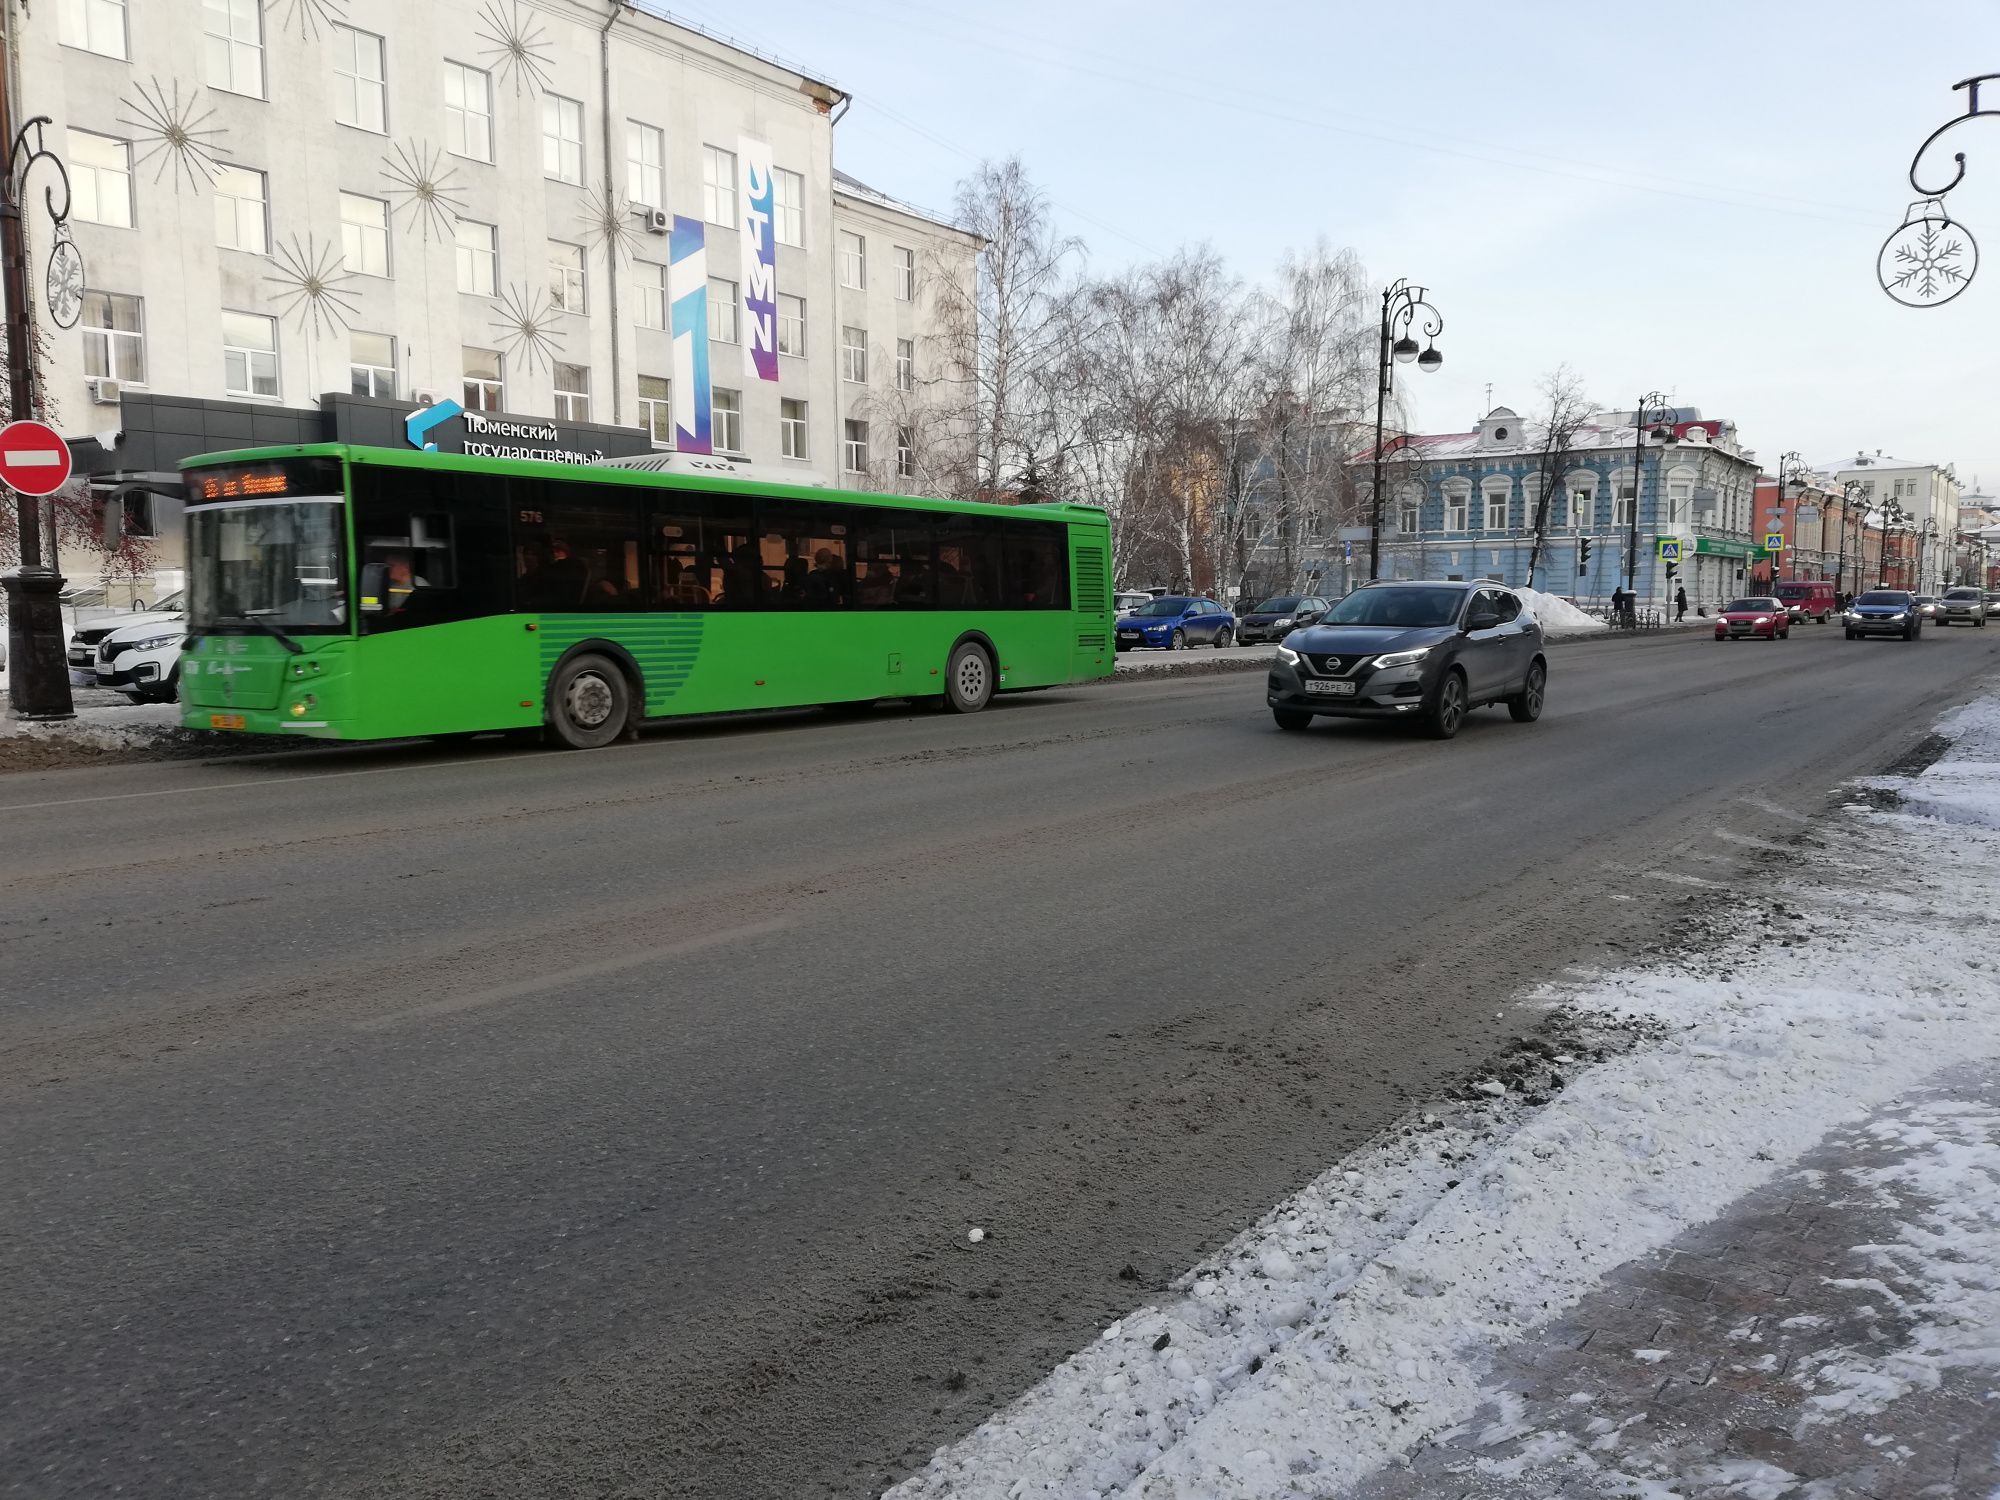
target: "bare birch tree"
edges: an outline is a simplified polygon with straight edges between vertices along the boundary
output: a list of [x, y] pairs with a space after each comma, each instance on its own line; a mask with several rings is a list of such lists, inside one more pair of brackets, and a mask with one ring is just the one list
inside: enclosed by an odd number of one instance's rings
[[1565, 364], [1545, 377], [1541, 389], [1547, 414], [1543, 421], [1542, 448], [1538, 470], [1539, 484], [1532, 530], [1533, 540], [1527, 572], [1527, 585], [1533, 589], [1544, 551], [1553, 504], [1561, 497], [1578, 436], [1598, 410], [1586, 397], [1581, 379]]

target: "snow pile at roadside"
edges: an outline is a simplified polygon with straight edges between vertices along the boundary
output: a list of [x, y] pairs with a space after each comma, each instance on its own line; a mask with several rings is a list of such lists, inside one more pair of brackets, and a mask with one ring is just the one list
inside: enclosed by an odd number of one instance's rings
[[1529, 613], [1539, 620], [1546, 632], [1553, 634], [1567, 634], [1605, 630], [1606, 622], [1587, 613], [1565, 599], [1525, 587], [1516, 587], [1511, 590], [1522, 599]]
[[182, 731], [180, 706], [176, 704], [78, 707], [74, 719], [31, 723], [13, 717], [7, 709], [5, 695], [0, 695], [0, 738], [17, 736], [102, 750], [141, 749], [167, 739], [178, 738]]
[[[1953, 805], [2000, 804], [2000, 704], [1961, 710], [1938, 727], [1958, 742], [1942, 763], [1915, 777], [1877, 782], [1911, 798], [1907, 808], [1881, 813], [1853, 805], [1826, 827], [1828, 868], [1845, 868], [1853, 885], [1788, 890], [1784, 945], [1745, 930], [1695, 966], [1617, 974], [1547, 999], [1666, 1025], [1667, 1042], [1579, 1073], [1553, 1101], [1532, 1110], [1512, 1097], [1391, 1132], [1306, 1188], [1179, 1285], [1180, 1297], [1130, 1314], [1025, 1396], [891, 1493], [898, 1497], [1206, 1497], [1336, 1493], [1474, 1412], [1489, 1356], [1572, 1303], [1606, 1271], [1657, 1248], [1795, 1160], [1839, 1121], [1898, 1096], [1946, 1060], [2000, 1055], [2000, 992], [1982, 912], [2000, 831], [1960, 821], [1948, 865], [1929, 859], [1943, 830], [1924, 812], [1926, 788], [1948, 788]], [[1945, 888], [1903, 898], [1903, 874], [1919, 859]]]

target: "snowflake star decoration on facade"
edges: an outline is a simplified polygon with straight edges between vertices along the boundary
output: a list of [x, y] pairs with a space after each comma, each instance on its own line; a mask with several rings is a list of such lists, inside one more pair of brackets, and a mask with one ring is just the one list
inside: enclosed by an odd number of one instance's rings
[[434, 229], [441, 239], [450, 236], [465, 205], [456, 188], [457, 170], [444, 165], [444, 152], [421, 141], [412, 140], [392, 147], [392, 153], [382, 159], [386, 191], [395, 213], [405, 216], [405, 228], [420, 227], [427, 242]]
[[213, 109], [197, 114], [202, 89], [196, 87], [183, 99], [180, 82], [175, 81], [170, 94], [155, 76], [148, 84], [140, 84], [134, 95], [119, 99], [118, 122], [130, 129], [136, 167], [158, 160], [153, 180], [157, 184], [170, 166], [174, 172], [175, 193], [179, 192], [183, 178], [197, 193], [203, 182], [212, 182], [221, 166], [219, 158], [233, 154], [218, 142], [225, 130], [206, 124], [215, 114]]
[[503, 10], [498, 0], [487, 0], [480, 10], [480, 22], [474, 33], [481, 40], [492, 44], [481, 50], [502, 82], [512, 81], [517, 96], [525, 81], [531, 93], [545, 90], [553, 79], [550, 70], [552, 50], [540, 25], [526, 18], [518, 4], [513, 4], [510, 10]]
[[323, 330], [351, 327], [350, 318], [360, 310], [357, 298], [344, 287], [354, 274], [346, 270], [339, 249], [330, 243], [323, 248], [311, 235], [303, 244], [295, 234], [289, 244], [275, 245], [276, 274], [264, 278], [278, 289], [273, 296], [284, 315], [293, 318], [296, 327], [317, 337]]
[[556, 309], [546, 289], [517, 284], [506, 289], [495, 305], [501, 316], [490, 323], [503, 352], [516, 359], [525, 359], [531, 372], [537, 371], [544, 364], [551, 364], [563, 350], [562, 337], [555, 318]]
[[587, 194], [579, 218], [580, 233], [591, 250], [615, 256], [620, 263], [630, 259], [638, 244], [638, 234], [634, 227], [634, 207], [623, 194], [595, 190]]
[[1937, 199], [1912, 207], [1912, 216], [1889, 237], [1878, 256], [1878, 278], [1886, 293], [1907, 306], [1924, 307], [1943, 305], [1964, 290], [1976, 271], [1978, 260], [1977, 244], [1963, 226], [1950, 219]]
[[322, 28], [330, 29], [346, 22], [346, 0], [262, 0], [262, 8], [267, 15], [277, 12], [282, 8], [285, 26], [296, 26], [303, 40], [318, 42]]

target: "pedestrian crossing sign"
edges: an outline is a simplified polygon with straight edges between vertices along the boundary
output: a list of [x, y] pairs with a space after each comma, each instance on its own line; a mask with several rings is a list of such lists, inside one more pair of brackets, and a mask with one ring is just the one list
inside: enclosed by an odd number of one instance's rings
[[1783, 533], [1779, 531], [1770, 531], [1765, 534], [1764, 541], [1765, 551], [1776, 552], [1782, 550], [1784, 543]]
[[1682, 540], [1671, 538], [1660, 538], [1658, 542], [1658, 556], [1661, 561], [1679, 563], [1682, 559]]

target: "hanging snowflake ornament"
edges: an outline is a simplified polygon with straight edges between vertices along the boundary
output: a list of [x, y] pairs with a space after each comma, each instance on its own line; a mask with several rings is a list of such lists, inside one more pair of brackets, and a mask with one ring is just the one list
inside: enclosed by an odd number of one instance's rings
[[220, 158], [233, 154], [219, 142], [226, 130], [206, 123], [214, 117], [214, 109], [199, 112], [202, 89], [197, 85], [184, 100], [178, 79], [169, 92], [155, 77], [137, 86], [135, 93], [118, 100], [118, 122], [128, 128], [136, 167], [157, 161], [153, 179], [156, 184], [171, 167], [177, 195], [183, 180], [197, 193], [203, 183], [211, 183], [221, 168]]
[[579, 233], [591, 250], [615, 256], [621, 264], [631, 258], [639, 243], [638, 233], [634, 226], [634, 206], [622, 193], [593, 190], [587, 194], [579, 215]]
[[532, 94], [547, 89], [552, 80], [553, 51], [540, 24], [527, 17], [518, 3], [503, 11], [500, 0], [484, 0], [474, 35], [491, 45], [480, 50], [502, 82], [512, 81], [517, 96], [524, 82]]
[[1977, 244], [1965, 227], [1949, 218], [1941, 199], [1934, 198], [1912, 205], [1904, 223], [1886, 240], [1878, 256], [1878, 279], [1884, 291], [1896, 301], [1912, 307], [1936, 307], [1955, 298], [1970, 283], [1978, 264]]
[[564, 349], [555, 314], [556, 309], [546, 289], [517, 284], [506, 289], [494, 305], [501, 316], [489, 323], [502, 350], [511, 357], [525, 360], [531, 373], [552, 362]]
[[346, 0], [262, 0], [262, 8], [266, 15], [282, 15], [285, 27], [296, 27], [303, 40], [318, 42], [322, 31], [347, 22]]
[[420, 228], [426, 242], [435, 231], [441, 239], [453, 235], [458, 215], [467, 207], [457, 191], [457, 170], [446, 165], [444, 151], [414, 139], [395, 146], [382, 160], [385, 191], [392, 204], [392, 212], [404, 219], [404, 229]]
[[323, 247], [312, 235], [302, 244], [295, 234], [289, 244], [275, 245], [276, 272], [264, 279], [275, 286], [274, 300], [284, 315], [292, 319], [296, 327], [317, 337], [323, 331], [351, 327], [350, 319], [360, 310], [357, 298], [344, 288], [354, 275], [346, 269], [340, 252], [331, 242]]

